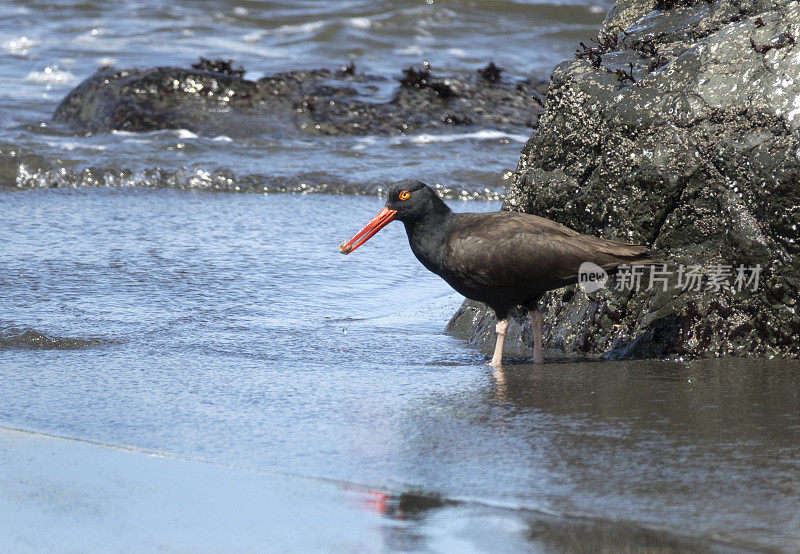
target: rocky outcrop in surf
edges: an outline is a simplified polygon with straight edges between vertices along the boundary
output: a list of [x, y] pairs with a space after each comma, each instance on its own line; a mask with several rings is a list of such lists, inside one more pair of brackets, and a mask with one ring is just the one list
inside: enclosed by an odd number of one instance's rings
[[[549, 293], [541, 303], [545, 314], [545, 346], [573, 353], [601, 354], [608, 358], [743, 356], [800, 356], [800, 260], [800, 49], [800, 4], [796, 1], [753, 2], [737, 0], [698, 1], [619, 0], [606, 20], [595, 44], [581, 46], [575, 60], [561, 63], [551, 76], [545, 113], [523, 151], [503, 208], [543, 215], [584, 233], [651, 246], [668, 265], [649, 291], [651, 274], [642, 275], [638, 291], [629, 291], [623, 282], [587, 295], [573, 289]], [[482, 306], [466, 303], [450, 323], [449, 330], [491, 350], [494, 339], [494, 319]], [[517, 317], [506, 343], [530, 344], [530, 323]], [[689, 270], [701, 276], [699, 283], [687, 278]], [[746, 282], [738, 281], [743, 267]]]
[[238, 126], [258, 126], [275, 133], [300, 132], [323, 135], [395, 135], [459, 126], [505, 129], [535, 127], [542, 110], [546, 82], [535, 78], [517, 79], [507, 77], [493, 64], [466, 76], [444, 78], [435, 76], [428, 64], [406, 68], [399, 80], [359, 72], [352, 64], [336, 70], [289, 71], [252, 81], [244, 78], [244, 69], [234, 67], [233, 62], [202, 60], [188, 69], [172, 67], [120, 70], [106, 68], [85, 80], [69, 93], [56, 109], [54, 120], [71, 124], [82, 133], [100, 133], [119, 130], [136, 132], [163, 129], [187, 129], [196, 133], [229, 133]]
[[88, 338], [63, 337], [45, 334], [30, 328], [12, 326], [0, 328], [0, 350], [7, 349], [52, 350], [76, 350], [103, 346], [116, 343], [118, 341], [94, 337]]

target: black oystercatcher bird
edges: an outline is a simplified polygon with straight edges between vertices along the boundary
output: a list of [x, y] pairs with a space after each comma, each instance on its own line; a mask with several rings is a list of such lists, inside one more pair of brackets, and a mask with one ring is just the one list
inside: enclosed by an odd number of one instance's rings
[[542, 316], [537, 303], [546, 291], [577, 283], [579, 268], [583, 262], [591, 262], [607, 271], [612, 271], [622, 264], [643, 265], [654, 263], [646, 247], [611, 241], [582, 234], [548, 219], [528, 214], [504, 211], [487, 213], [454, 213], [429, 186], [419, 181], [407, 180], [392, 184], [388, 189], [386, 206], [352, 238], [338, 247], [341, 253], [348, 254], [363, 244], [392, 220], [401, 221], [405, 226], [412, 252], [425, 267], [441, 277], [458, 292], [468, 298], [485, 303], [495, 312], [498, 322], [496, 327], [497, 341], [491, 365], [500, 366], [509, 311], [518, 304], [529, 310], [534, 336], [534, 361], [542, 364]]

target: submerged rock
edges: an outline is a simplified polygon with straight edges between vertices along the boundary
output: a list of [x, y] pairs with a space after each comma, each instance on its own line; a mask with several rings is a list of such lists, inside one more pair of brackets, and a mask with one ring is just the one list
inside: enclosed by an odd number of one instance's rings
[[117, 71], [107, 68], [88, 78], [71, 91], [56, 109], [54, 120], [72, 124], [83, 133], [98, 133], [120, 130], [133, 132], [181, 128], [197, 132], [228, 132], [242, 125], [243, 118], [247, 118], [251, 127], [283, 133], [293, 128], [299, 131], [327, 135], [401, 134], [459, 125], [469, 125], [504, 129], [536, 126], [547, 84], [534, 78], [523, 80], [506, 79], [490, 83], [477, 75], [445, 78], [435, 77], [427, 63], [422, 69], [406, 68], [399, 82], [382, 77], [357, 72], [352, 64], [335, 71], [327, 70], [291, 71], [261, 78], [257, 81], [244, 79], [244, 68], [234, 68], [232, 61], [202, 59], [190, 69], [167, 67]]
[[[576, 60], [564, 62], [552, 72], [545, 113], [523, 151], [503, 208], [543, 215], [584, 233], [653, 246], [657, 256], [667, 263], [665, 278], [646, 291], [651, 275], [645, 272], [639, 292], [603, 289], [588, 295], [574, 289], [550, 292], [541, 302], [545, 317], [545, 347], [618, 359], [673, 356], [800, 356], [800, 263], [797, 256], [800, 245], [800, 6], [797, 1], [754, 2], [734, 0], [700, 1], [617, 0], [593, 46], [582, 45]], [[480, 306], [467, 302], [450, 323], [450, 330], [490, 350], [494, 341], [493, 316]], [[529, 341], [529, 322], [519, 316], [511, 325], [510, 342]], [[758, 283], [735, 284], [739, 266], [758, 274]], [[685, 286], [690, 265], [705, 275], [699, 289]]]
[[7, 349], [52, 350], [75, 350], [103, 346], [116, 343], [116, 340], [97, 338], [81, 338], [61, 337], [43, 334], [33, 329], [11, 327], [0, 329], [0, 350]]

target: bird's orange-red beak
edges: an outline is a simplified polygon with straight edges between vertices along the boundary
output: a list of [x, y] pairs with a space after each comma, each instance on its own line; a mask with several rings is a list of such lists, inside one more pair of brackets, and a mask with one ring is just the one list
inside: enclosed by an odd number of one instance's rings
[[385, 208], [372, 219], [357, 233], [347, 242], [342, 242], [339, 246], [340, 253], [344, 254], [348, 254], [358, 248], [385, 226], [392, 221], [397, 211]]

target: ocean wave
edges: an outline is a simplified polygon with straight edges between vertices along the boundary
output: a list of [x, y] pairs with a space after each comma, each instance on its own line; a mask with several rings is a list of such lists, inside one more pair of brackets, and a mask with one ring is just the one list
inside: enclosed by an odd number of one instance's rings
[[[380, 177], [381, 171], [343, 171], [337, 167], [328, 170], [274, 167], [268, 164], [261, 170], [261, 164], [256, 164], [250, 172], [222, 166], [214, 161], [201, 161], [176, 167], [131, 167], [120, 166], [116, 157], [95, 157], [94, 152], [108, 152], [106, 145], [88, 141], [79, 141], [67, 136], [67, 140], [46, 140], [45, 144], [57, 149], [44, 155], [30, 149], [0, 142], [0, 190], [57, 188], [64, 189], [87, 188], [138, 188], [191, 190], [217, 192], [259, 193], [328, 194], [366, 196], [381, 196], [386, 183], [411, 175], [390, 178], [392, 172], [386, 172], [386, 177]], [[512, 172], [505, 169], [488, 182], [485, 170], [473, 176], [465, 169], [460, 176], [451, 178], [441, 173], [432, 175], [423, 171], [431, 185], [435, 186], [442, 197], [453, 199], [502, 200]], [[78, 151], [78, 158], [89, 156], [95, 163], [89, 166], [85, 162], [65, 163], [60, 152]], [[123, 136], [125, 141], [141, 141], [149, 139], [140, 135], [116, 130], [114, 134]], [[362, 137], [354, 146], [379, 140], [390, 146], [391, 137]], [[234, 141], [225, 134], [210, 138], [210, 144], [218, 145]], [[170, 130], [165, 133], [172, 136], [187, 134], [180, 130]], [[496, 136], [491, 132], [478, 132], [474, 136], [483, 137]]]
[[[80, 170], [50, 167], [40, 156], [22, 154], [16, 166], [9, 166], [7, 157], [0, 153], [0, 187], [20, 189], [67, 188], [144, 188], [190, 190], [222, 192], [253, 193], [329, 194], [363, 196], [383, 196], [386, 184], [370, 182], [348, 182], [338, 177], [318, 174], [290, 176], [236, 175], [228, 170], [213, 170], [197, 167], [168, 170], [157, 168], [132, 171], [112, 169], [85, 168]], [[504, 186], [492, 186], [431, 183], [442, 198], [468, 200], [502, 200], [505, 195]]]
[[497, 130], [486, 129], [467, 133], [447, 133], [439, 134], [425, 133], [397, 136], [387, 138], [371, 136], [357, 138], [353, 150], [359, 151], [364, 150], [368, 147], [383, 142], [391, 145], [404, 144], [423, 145], [433, 143], [448, 143], [462, 141], [475, 141], [502, 140], [523, 143], [527, 142], [529, 135], [518, 134]]
[[294, 34], [305, 34], [312, 33], [322, 28], [326, 25], [327, 21], [311, 21], [306, 23], [296, 24], [287, 24], [279, 26], [272, 31], [272, 33], [289, 35]]
[[473, 140], [477, 141], [506, 139], [517, 142], [524, 143], [528, 141], [529, 135], [508, 133], [503, 131], [486, 129], [474, 132], [466, 133], [436, 134], [428, 134], [424, 133], [420, 134], [403, 136], [397, 136], [390, 139], [390, 143], [403, 143], [424, 144], [438, 142], [452, 142], [466, 140]]
[[66, 151], [73, 151], [79, 149], [99, 151], [105, 151], [108, 146], [101, 144], [86, 144], [73, 141], [63, 142], [47, 141], [46, 144], [51, 147], [55, 148], [59, 148]]
[[177, 137], [183, 139], [194, 139], [199, 138], [197, 134], [189, 130], [185, 129], [178, 129], [174, 131], [174, 132]]

